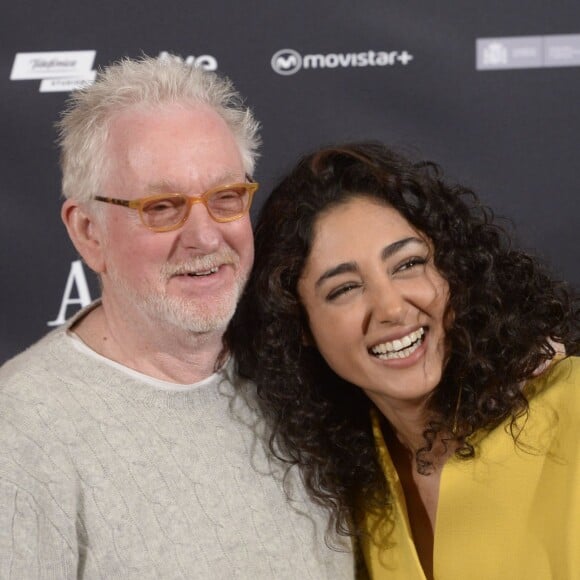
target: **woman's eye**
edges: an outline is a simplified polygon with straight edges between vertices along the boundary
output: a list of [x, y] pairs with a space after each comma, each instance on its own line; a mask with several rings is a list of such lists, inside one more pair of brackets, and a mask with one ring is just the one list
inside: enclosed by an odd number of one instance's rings
[[346, 294], [359, 287], [361, 284], [353, 283], [347, 283], [336, 288], [329, 292], [327, 296], [327, 300], [330, 301], [334, 300]]
[[396, 268], [396, 272], [406, 271], [422, 265], [426, 264], [427, 260], [426, 258], [421, 257], [413, 257], [405, 261]]

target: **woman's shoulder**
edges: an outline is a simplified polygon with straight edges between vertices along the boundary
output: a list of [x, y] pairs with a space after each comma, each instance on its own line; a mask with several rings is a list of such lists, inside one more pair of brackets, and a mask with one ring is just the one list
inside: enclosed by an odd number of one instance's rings
[[560, 357], [554, 360], [541, 374], [530, 381], [526, 388], [530, 397], [542, 395], [547, 396], [553, 396], [556, 392], [561, 393], [566, 393], [571, 396], [580, 397], [580, 357], [572, 356], [567, 357]]
[[540, 375], [529, 382], [525, 389], [529, 404], [529, 415], [526, 421], [530, 426], [540, 424], [545, 428], [558, 426], [559, 437], [566, 436], [573, 440], [577, 439], [580, 429], [580, 357], [563, 357], [556, 360]]

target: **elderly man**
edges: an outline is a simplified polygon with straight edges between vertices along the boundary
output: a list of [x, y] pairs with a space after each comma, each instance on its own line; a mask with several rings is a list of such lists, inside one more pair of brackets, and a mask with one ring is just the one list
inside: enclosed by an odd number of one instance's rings
[[103, 297], [0, 370], [0, 578], [48, 578], [163, 578], [336, 579], [353, 577], [352, 554], [328, 548], [326, 524], [325, 514], [309, 501], [299, 479], [274, 461], [267, 452], [268, 434], [256, 411], [253, 386], [236, 378], [222, 338], [247, 279], [254, 258], [249, 209], [257, 185], [251, 178], [258, 141], [256, 123], [228, 81], [174, 60], [125, 60], [104, 70], [93, 85], [74, 95], [60, 123], [64, 202], [61, 214], [71, 239], [84, 261], [100, 276]]

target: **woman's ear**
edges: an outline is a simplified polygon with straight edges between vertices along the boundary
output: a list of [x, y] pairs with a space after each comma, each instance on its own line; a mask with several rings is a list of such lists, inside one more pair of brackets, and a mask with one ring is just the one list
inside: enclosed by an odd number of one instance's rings
[[104, 228], [101, 220], [97, 220], [91, 213], [87, 211], [85, 205], [73, 199], [67, 199], [63, 204], [61, 211], [61, 217], [71, 240], [76, 249], [89, 267], [97, 274], [102, 274], [105, 268], [104, 254], [103, 250], [104, 246], [103, 241]]

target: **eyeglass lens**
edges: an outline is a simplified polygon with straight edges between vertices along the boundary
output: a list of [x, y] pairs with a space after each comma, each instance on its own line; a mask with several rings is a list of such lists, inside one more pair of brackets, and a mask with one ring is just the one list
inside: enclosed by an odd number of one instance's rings
[[[186, 195], [175, 195], [161, 197], [144, 204], [141, 209], [143, 217], [147, 225], [152, 228], [162, 228], [176, 224], [183, 220], [189, 209], [189, 201]], [[209, 197], [205, 198], [205, 204], [208, 211], [214, 219], [230, 219], [243, 214], [247, 207], [249, 199], [249, 191], [243, 186], [213, 192]]]

